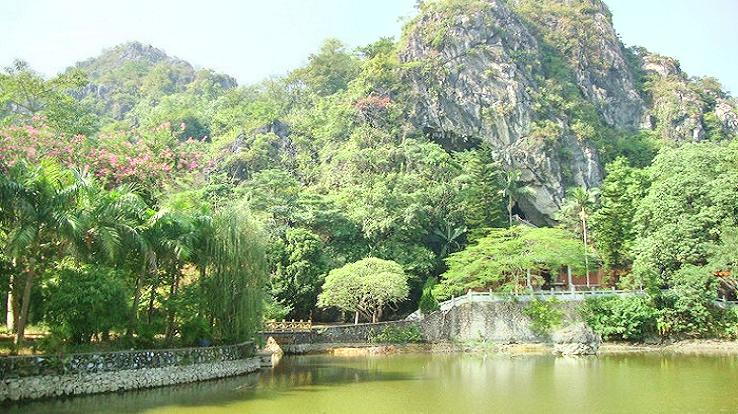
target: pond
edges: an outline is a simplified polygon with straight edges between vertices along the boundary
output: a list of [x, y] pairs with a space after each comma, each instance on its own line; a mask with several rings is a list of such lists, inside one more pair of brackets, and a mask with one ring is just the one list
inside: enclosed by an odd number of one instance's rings
[[324, 355], [285, 357], [276, 368], [247, 376], [207, 382], [124, 393], [27, 403], [10, 407], [10, 413], [131, 413], [168, 414], [209, 413], [215, 414], [258, 413], [583, 413], [738, 413], [738, 356], [700, 356], [645, 354], [608, 355], [577, 359], [546, 356], [488, 356], [472, 354], [401, 354], [388, 356], [339, 357]]

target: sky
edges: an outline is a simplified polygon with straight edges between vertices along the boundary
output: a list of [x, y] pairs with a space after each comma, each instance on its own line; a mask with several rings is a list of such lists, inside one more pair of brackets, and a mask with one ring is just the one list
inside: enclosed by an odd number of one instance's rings
[[[206, 67], [232, 75], [242, 84], [253, 83], [272, 75], [281, 75], [303, 64], [324, 39], [335, 36], [352, 47], [369, 43], [383, 36], [399, 36], [403, 21], [413, 15], [416, 0], [213, 0], [206, 1], [164, 0], [0, 0], [0, 66], [6, 66], [17, 58], [25, 60], [40, 73], [50, 76], [81, 60], [98, 55], [103, 49], [128, 41], [136, 40], [156, 46], [199, 67]], [[716, 76], [734, 95], [738, 95], [738, 0], [605, 0], [613, 12], [615, 27], [626, 44], [643, 46], [655, 52], [677, 58], [686, 72], [694, 76]]]

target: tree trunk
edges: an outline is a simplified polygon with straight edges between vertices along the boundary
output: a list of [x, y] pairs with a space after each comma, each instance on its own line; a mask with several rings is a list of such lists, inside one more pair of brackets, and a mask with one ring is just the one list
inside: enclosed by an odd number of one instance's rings
[[27, 323], [31, 292], [35, 275], [34, 264], [32, 260], [29, 264], [29, 268], [26, 277], [26, 281], [23, 293], [19, 318], [18, 319], [17, 329], [14, 342], [15, 345], [21, 345], [24, 339], [24, 334]]
[[[176, 310], [170, 306], [168, 312], [168, 317], [166, 333], [166, 341], [168, 342], [173, 338], [175, 326], [174, 328], [176, 314]], [[176, 298], [178, 290], [178, 285], [180, 276], [179, 269], [174, 268], [172, 284], [170, 290], [169, 300]]]
[[509, 196], [508, 199], [508, 203], [507, 207], [509, 220], [509, 227], [512, 227], [512, 213], [513, 201], [511, 196]]
[[358, 325], [359, 321], [359, 312], [358, 309], [355, 313], [354, 324], [357, 325]]
[[585, 268], [586, 276], [586, 282], [588, 289], [590, 286], [590, 276], [589, 272], [588, 251], [588, 236], [586, 218], [583, 211], [581, 216], [583, 233], [584, 253]]
[[138, 308], [140, 304], [141, 296], [141, 291], [143, 287], [143, 281], [145, 273], [146, 265], [145, 265], [140, 274], [138, 274], [136, 279], [134, 295], [131, 313], [129, 317], [129, 322], [127, 331], [126, 336], [131, 336], [136, 326], [138, 319]]
[[155, 293], [158, 282], [158, 279], [157, 281], [151, 285], [147, 315], [147, 323], [150, 325], [153, 314], [154, 309]]
[[6, 327], [9, 332], [13, 332], [15, 325], [15, 318], [13, 294], [14, 286], [14, 276], [10, 275], [7, 297], [6, 306]]

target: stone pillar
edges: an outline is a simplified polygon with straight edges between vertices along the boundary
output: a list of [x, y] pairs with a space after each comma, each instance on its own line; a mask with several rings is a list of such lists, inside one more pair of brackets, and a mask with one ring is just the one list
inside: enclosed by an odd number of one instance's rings
[[572, 293], [573, 291], [574, 293], [575, 289], [573, 282], [571, 267], [567, 265], [567, 273], [569, 288]]

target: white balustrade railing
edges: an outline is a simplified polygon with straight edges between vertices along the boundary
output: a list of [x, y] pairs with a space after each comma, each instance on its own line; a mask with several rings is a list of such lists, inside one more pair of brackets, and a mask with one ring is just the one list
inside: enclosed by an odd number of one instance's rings
[[440, 310], [445, 311], [449, 310], [456, 306], [466, 303], [495, 302], [500, 302], [513, 300], [518, 301], [529, 301], [537, 298], [554, 297], [562, 301], [580, 301], [590, 297], [600, 297], [616, 295], [621, 296], [640, 295], [644, 294], [644, 290], [619, 290], [614, 289], [584, 290], [579, 291], [573, 290], [549, 290], [502, 293], [490, 291], [479, 292], [470, 290], [466, 294], [452, 298], [439, 304]]

